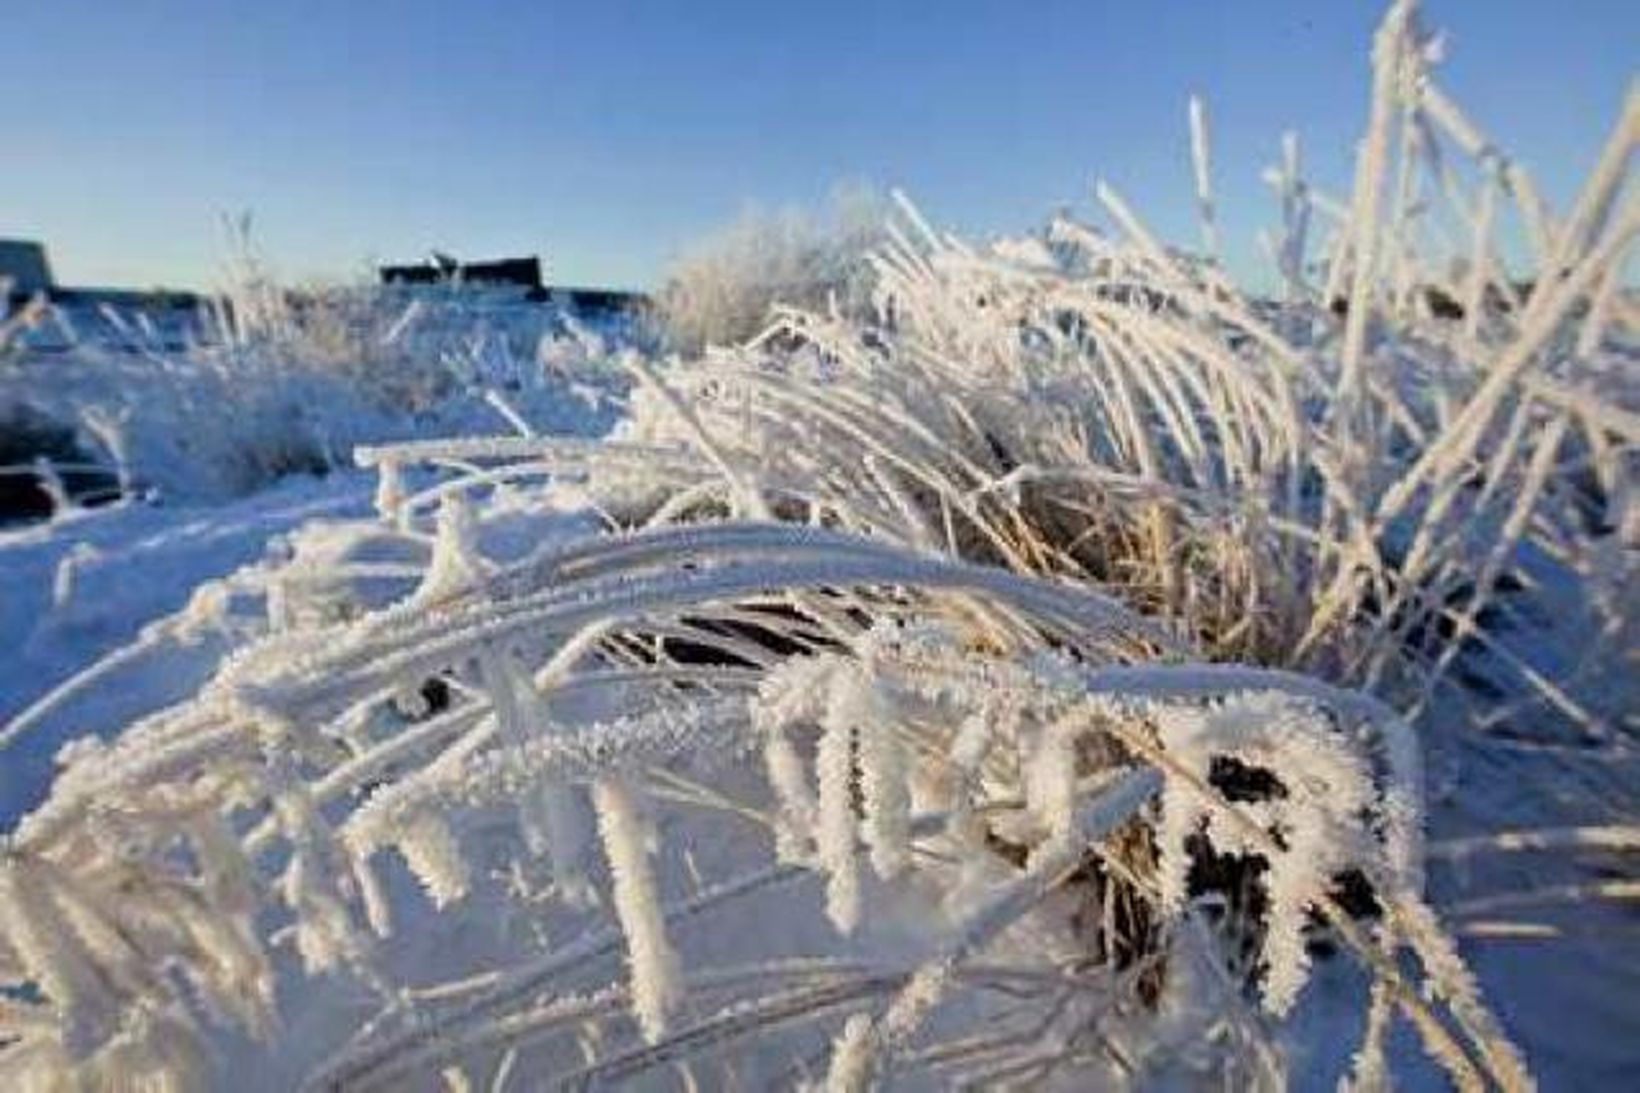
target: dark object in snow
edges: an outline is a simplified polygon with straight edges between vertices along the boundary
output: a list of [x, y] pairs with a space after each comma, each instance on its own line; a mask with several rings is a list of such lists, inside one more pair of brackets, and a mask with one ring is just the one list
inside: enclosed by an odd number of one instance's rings
[[[678, 622], [700, 634], [699, 642], [677, 637], [667, 637], [662, 646], [665, 657], [680, 665], [700, 666], [756, 667], [751, 659], [734, 651], [737, 644], [749, 655], [760, 651], [779, 657], [811, 654], [817, 650], [834, 650], [839, 647], [815, 625], [815, 630], [791, 631], [758, 625], [754, 616], [767, 615], [773, 623], [806, 623], [810, 621], [793, 608], [780, 605], [742, 605], [746, 619], [722, 619], [683, 617]], [[654, 663], [653, 653], [639, 652], [640, 657]]]
[[1265, 768], [1249, 765], [1233, 756], [1219, 755], [1210, 760], [1209, 783], [1221, 791], [1229, 802], [1244, 803], [1286, 798], [1289, 792], [1280, 782], [1275, 773]]
[[451, 690], [446, 680], [438, 676], [432, 676], [423, 682], [419, 689], [419, 694], [426, 703], [428, 708], [427, 716], [438, 715], [451, 707]]
[[[57, 504], [51, 493], [58, 488], [74, 503], [89, 505], [111, 501], [120, 495], [115, 471], [97, 469], [96, 460], [78, 445], [73, 431], [24, 406], [17, 407], [0, 417], [0, 524], [49, 518]], [[55, 472], [55, 482], [47, 478]]]

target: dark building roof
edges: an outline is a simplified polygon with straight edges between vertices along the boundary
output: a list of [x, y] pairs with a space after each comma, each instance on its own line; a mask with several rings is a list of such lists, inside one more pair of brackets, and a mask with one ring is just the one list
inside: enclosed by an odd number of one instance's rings
[[541, 261], [535, 256], [463, 263], [459, 263], [445, 255], [435, 255], [433, 261], [412, 265], [386, 265], [379, 269], [382, 284], [420, 284], [459, 283], [481, 285], [516, 286], [539, 291], [543, 286]]

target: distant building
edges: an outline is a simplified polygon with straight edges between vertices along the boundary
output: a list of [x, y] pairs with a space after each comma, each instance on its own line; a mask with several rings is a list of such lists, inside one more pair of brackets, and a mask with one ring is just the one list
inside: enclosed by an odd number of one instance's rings
[[611, 288], [547, 285], [543, 281], [541, 260], [535, 256], [474, 262], [461, 262], [446, 254], [434, 251], [426, 262], [410, 265], [390, 265], [379, 267], [379, 278], [383, 285], [432, 285], [443, 284], [485, 287], [515, 287], [524, 289], [528, 298], [537, 301], [549, 301], [581, 315], [605, 317], [637, 313], [648, 304], [648, 298], [641, 293]]
[[460, 263], [447, 255], [435, 253], [428, 262], [411, 265], [390, 265], [381, 267], [379, 273], [383, 285], [414, 285], [448, 283], [488, 286], [516, 286], [535, 293], [543, 290], [542, 268], [539, 257], [511, 258], [480, 262]]
[[53, 281], [44, 246], [35, 241], [0, 239], [0, 281], [9, 282], [9, 293], [26, 297], [53, 289]]

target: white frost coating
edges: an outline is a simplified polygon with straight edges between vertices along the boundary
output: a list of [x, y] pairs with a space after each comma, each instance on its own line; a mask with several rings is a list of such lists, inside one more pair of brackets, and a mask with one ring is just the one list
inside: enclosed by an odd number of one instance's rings
[[823, 717], [816, 764], [818, 784], [817, 861], [827, 874], [826, 897], [827, 915], [838, 930], [845, 934], [852, 933], [858, 924], [860, 915], [860, 880], [855, 856], [856, 838], [854, 739], [854, 724], [832, 707]]
[[[585, 873], [586, 848], [591, 837], [576, 790], [557, 779], [547, 778], [519, 793], [520, 827], [530, 852], [548, 857], [554, 884], [561, 896], [573, 904], [585, 904], [592, 898], [592, 889]], [[515, 753], [521, 754], [552, 732], [550, 718], [542, 697], [528, 673], [504, 650], [486, 646], [479, 654], [481, 674], [491, 698], [501, 736]]]
[[668, 938], [648, 848], [654, 833], [627, 783], [613, 779], [601, 779], [593, 784], [593, 798], [603, 843], [613, 880], [613, 903], [627, 946], [632, 1010], [646, 1039], [653, 1043], [661, 1038], [683, 994], [679, 959]]
[[469, 873], [454, 835], [445, 821], [435, 814], [423, 813], [408, 819], [399, 828], [396, 847], [436, 908], [440, 909], [466, 896], [469, 884]]
[[875, 1034], [871, 1018], [863, 1014], [856, 1014], [849, 1017], [833, 1043], [825, 1088], [827, 1093], [863, 1093], [870, 1088], [874, 1069], [875, 1047]]
[[1357, 153], [1354, 199], [1351, 209], [1353, 264], [1338, 385], [1337, 398], [1346, 415], [1354, 414], [1354, 400], [1358, 397], [1369, 307], [1377, 278], [1380, 255], [1380, 197], [1387, 163], [1391, 114], [1400, 93], [1411, 51], [1408, 39], [1416, 5], [1410, 0], [1394, 0], [1375, 36], [1373, 50], [1374, 81], [1368, 128]]
[[898, 876], [907, 866], [910, 855], [910, 799], [909, 774], [902, 744], [893, 721], [882, 708], [874, 685], [869, 679], [839, 672], [833, 682], [830, 716], [851, 721], [856, 727], [863, 815], [862, 830], [875, 874], [886, 879]]
[[400, 463], [397, 459], [387, 458], [380, 462], [377, 469], [378, 477], [374, 500], [375, 510], [384, 521], [396, 523], [400, 520], [405, 498], [405, 491]]
[[[616, 911], [631, 963], [633, 1006], [647, 1037], [653, 1037], [683, 990], [658, 908], [647, 843], [652, 835], [631, 797], [643, 772], [682, 758], [700, 775], [703, 759], [738, 741], [768, 747], [772, 727], [786, 733], [819, 721], [818, 866], [828, 874], [828, 914], [840, 931], [855, 930], [868, 912], [861, 899], [857, 839], [863, 833], [872, 852], [904, 845], [904, 834], [872, 825], [898, 813], [885, 772], [907, 769], [923, 751], [871, 756], [872, 741], [918, 738], [971, 766], [978, 825], [1001, 823], [999, 811], [1017, 815], [1019, 798], [1049, 822], [1029, 830], [1030, 870], [1017, 884], [995, 889], [1000, 862], [965, 901], [949, 904], [955, 928], [947, 960], [924, 970], [887, 1011], [885, 1051], [897, 1051], [949, 991], [962, 984], [960, 962], [1038, 905], [1094, 841], [1135, 816], [1156, 776], [1131, 774], [1118, 784], [1089, 779], [1096, 788], [1078, 801], [1074, 759], [1081, 752], [1097, 769], [1100, 737], [1113, 724], [1139, 726], [1170, 717], [1213, 721], [1214, 729], [1161, 735], [1176, 760], [1196, 772], [1216, 754], [1246, 755], [1254, 763], [1284, 737], [1245, 712], [1285, 708], [1266, 695], [1220, 697], [1246, 686], [1312, 688], [1315, 700], [1284, 699], [1301, 714], [1282, 722], [1290, 735], [1348, 739], [1319, 712], [1329, 701], [1350, 709], [1349, 696], [1278, 673], [1196, 666], [1084, 667], [1067, 657], [1042, 656], [1021, 660], [973, 650], [956, 627], [886, 627], [864, 631], [848, 650], [779, 669], [750, 703], [744, 690], [715, 696], [681, 690], [657, 708], [591, 725], [582, 719], [553, 732], [517, 648], [485, 643], [467, 654], [480, 662], [482, 688], [472, 688], [470, 667], [457, 674], [458, 701], [476, 703], [480, 712], [464, 721], [456, 710], [415, 726], [406, 738], [461, 739], [405, 778], [369, 751], [355, 758], [365, 778], [389, 780], [353, 813], [347, 844], [357, 851], [395, 844], [421, 814], [452, 816], [526, 798], [545, 781], [595, 780], [602, 833], [616, 882]], [[331, 870], [324, 827], [317, 824], [295, 841], [315, 844], [295, 857], [306, 874]], [[987, 740], [1017, 746], [1020, 735], [1032, 736], [1023, 770], [981, 761]], [[795, 747], [773, 765], [799, 777], [783, 796], [800, 812], [807, 764]], [[87, 744], [70, 785], [88, 790], [86, 778], [104, 764], [103, 745]], [[439, 879], [437, 852], [420, 868], [432, 894], [457, 887]], [[901, 863], [937, 885], [946, 865], [915, 859]], [[304, 824], [317, 819], [295, 787], [280, 790]], [[1228, 848], [1245, 847], [1234, 827], [1209, 832]], [[178, 717], [173, 731], [190, 742], [201, 734], [187, 717]], [[356, 730], [354, 706], [343, 702], [337, 732]], [[916, 828], [926, 836], [939, 831], [943, 818], [929, 815]], [[985, 853], [983, 838], [961, 843], [960, 857]], [[396, 674], [375, 700], [387, 706], [401, 681]], [[337, 955], [346, 956], [352, 938], [335, 937]], [[378, 747], [355, 733], [348, 746]], [[575, 668], [559, 685], [575, 685]], [[1042, 826], [1055, 837], [1037, 842]], [[621, 686], [643, 681], [636, 671]], [[1046, 726], [1025, 735], [1020, 726]]]
[[[1307, 911], [1328, 889], [1335, 873], [1358, 860], [1374, 838], [1366, 811], [1374, 796], [1369, 768], [1328, 725], [1322, 712], [1281, 695], [1245, 694], [1205, 707], [1172, 707], [1157, 711], [1159, 732], [1170, 753], [1200, 782], [1208, 782], [1214, 757], [1233, 758], [1251, 768], [1274, 772], [1286, 795], [1237, 806], [1277, 833], [1285, 850], [1269, 855], [1265, 886], [1270, 905], [1263, 954], [1267, 969], [1262, 991], [1266, 1008], [1280, 1016], [1290, 1009], [1306, 979], [1309, 962], [1304, 939]], [[1182, 907], [1188, 860], [1183, 837], [1200, 828], [1219, 851], [1265, 853], [1228, 824], [1217, 821], [1196, 787], [1175, 776], [1163, 794], [1164, 823], [1158, 837], [1165, 906]]]
[[1340, 1081], [1340, 1093], [1370, 1093], [1390, 1086], [1385, 1047], [1393, 1010], [1388, 987], [1380, 980], [1374, 983], [1370, 991], [1367, 1023], [1360, 1046], [1352, 1058], [1348, 1076]]
[[778, 726], [765, 730], [764, 758], [766, 775], [778, 803], [775, 832], [777, 856], [783, 861], [802, 861], [807, 857], [812, 840], [817, 808], [805, 767], [786, 729]]
[[1211, 165], [1205, 105], [1199, 96], [1192, 95], [1189, 100], [1189, 114], [1192, 160], [1198, 209], [1201, 225], [1203, 247], [1209, 256], [1216, 256], [1218, 252], [1217, 228], [1211, 182]]
[[798, 723], [815, 720], [821, 707], [828, 679], [837, 669], [837, 659], [827, 656], [794, 658], [766, 673], [750, 703], [751, 720], [764, 737], [763, 753], [765, 773], [776, 800], [775, 832], [777, 856], [783, 861], [804, 861], [811, 852], [819, 808], [805, 766], [789, 733]]
[[438, 511], [437, 528], [431, 561], [411, 601], [416, 606], [434, 604], [465, 591], [480, 579], [483, 564], [475, 541], [475, 524], [470, 505], [460, 493], [452, 493], [444, 498]]

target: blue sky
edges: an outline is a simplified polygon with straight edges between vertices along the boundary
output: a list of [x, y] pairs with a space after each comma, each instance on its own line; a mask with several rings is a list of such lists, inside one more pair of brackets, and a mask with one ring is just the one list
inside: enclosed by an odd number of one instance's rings
[[[1274, 159], [1283, 128], [1300, 131], [1313, 177], [1343, 191], [1366, 103], [1368, 41], [1384, 5], [1376, 0], [1159, 0], [1139, 2], [687, 2], [455, 0], [53, 0], [6, 5], [0, 40], [0, 233], [46, 239], [63, 282], [209, 286], [223, 254], [220, 213], [252, 209], [262, 247], [286, 276], [352, 276], [370, 259], [417, 258], [433, 246], [468, 256], [540, 251], [563, 282], [651, 285], [680, 248], [749, 205], [818, 204], [840, 179], [901, 186], [938, 222], [976, 233], [1029, 228], [1063, 204], [1091, 215], [1091, 180], [1109, 178], [1164, 236], [1193, 239], [1184, 102], [1196, 90], [1209, 101], [1227, 246], [1237, 265], [1253, 264], [1253, 231], [1275, 215], [1257, 170]], [[1426, 21], [1450, 32], [1442, 79], [1480, 124], [1527, 163], [1552, 201], [1563, 204], [1598, 150], [1640, 58], [1640, 4], [1615, 0], [1427, 0]]]

